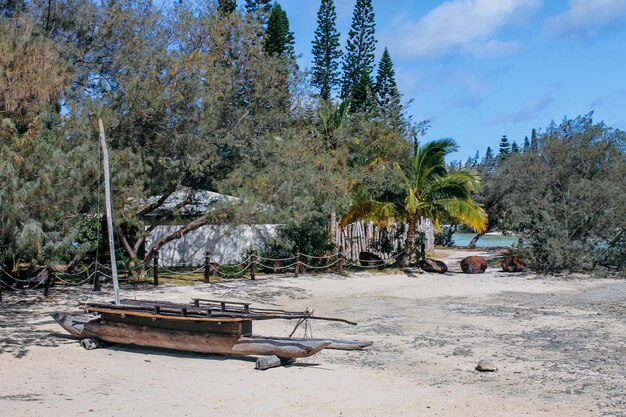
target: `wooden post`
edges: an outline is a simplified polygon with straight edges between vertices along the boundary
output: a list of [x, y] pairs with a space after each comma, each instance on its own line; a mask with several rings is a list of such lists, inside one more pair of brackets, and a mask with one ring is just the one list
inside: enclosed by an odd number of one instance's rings
[[101, 286], [100, 275], [98, 269], [98, 261], [96, 260], [94, 273], [93, 284], [93, 291], [100, 292], [101, 290]]
[[206, 251], [205, 254], [204, 276], [204, 282], [206, 283], [210, 283], [211, 268], [210, 261], [211, 263], [210, 255], [211, 255], [209, 251]]
[[296, 249], [295, 272], [295, 277], [298, 278], [299, 276], [300, 257], [300, 252], [298, 246]]
[[159, 283], [158, 273], [159, 263], [159, 251], [154, 252], [153, 263], [153, 285], [158, 287]]
[[338, 257], [339, 257], [338, 262], [338, 273], [339, 275], [343, 275], [344, 269], [344, 257], [343, 250], [340, 250]]
[[47, 268], [41, 273], [44, 275], [43, 278], [45, 280], [44, 285], [44, 297], [48, 297], [49, 293], [49, 289], [51, 284], [52, 274], [49, 273]]
[[256, 279], [256, 275], [257, 259], [256, 251], [253, 251], [251, 255], [251, 263], [250, 276], [251, 280], [255, 280]]

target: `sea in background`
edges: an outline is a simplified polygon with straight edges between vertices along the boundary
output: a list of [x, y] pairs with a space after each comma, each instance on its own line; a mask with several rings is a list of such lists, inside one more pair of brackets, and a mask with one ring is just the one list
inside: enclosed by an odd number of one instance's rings
[[[490, 233], [481, 237], [477, 242], [476, 247], [481, 247], [485, 248], [492, 247], [504, 247], [517, 246], [518, 242], [518, 237], [511, 235], [508, 236], [497, 233]], [[458, 232], [453, 235], [454, 247], [467, 246], [475, 235], [474, 233], [464, 233]]]

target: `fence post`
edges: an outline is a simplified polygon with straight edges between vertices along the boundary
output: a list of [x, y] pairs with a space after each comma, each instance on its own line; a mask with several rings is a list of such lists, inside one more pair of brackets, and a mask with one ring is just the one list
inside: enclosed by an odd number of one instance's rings
[[206, 251], [205, 254], [204, 275], [204, 282], [206, 283], [210, 283], [211, 268], [210, 261], [211, 263], [210, 255], [211, 255], [209, 251]]
[[50, 286], [51, 284], [52, 274], [49, 273], [47, 268], [43, 271], [45, 281], [44, 286], [44, 297], [48, 297], [49, 293]]
[[96, 259], [95, 265], [93, 283], [93, 290], [97, 292], [101, 292], [101, 285], [100, 276], [98, 268], [98, 262]]
[[159, 265], [159, 251], [154, 252], [153, 263], [153, 285], [158, 287], [159, 283], [158, 271]]
[[338, 260], [338, 273], [339, 275], [343, 275], [344, 269], [344, 255], [343, 250], [341, 250], [339, 251]]
[[256, 251], [253, 251], [251, 255], [251, 265], [250, 276], [251, 280], [255, 280], [256, 279], [256, 275], [257, 259]]
[[296, 247], [296, 251], [295, 270], [295, 277], [298, 278], [299, 276], [300, 258], [300, 252], [298, 247]]

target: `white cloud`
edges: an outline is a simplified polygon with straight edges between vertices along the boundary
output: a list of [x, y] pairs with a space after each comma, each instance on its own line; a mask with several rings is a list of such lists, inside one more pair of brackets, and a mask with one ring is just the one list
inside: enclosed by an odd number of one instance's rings
[[395, 28], [384, 33], [381, 37], [382, 44], [388, 46], [395, 56], [423, 57], [444, 55], [458, 50], [481, 56], [506, 53], [517, 49], [518, 45], [514, 42], [504, 42], [494, 39], [498, 32], [506, 25], [515, 21], [522, 15], [534, 9], [541, 4], [541, 0], [449, 0], [435, 8], [417, 21], [411, 21], [404, 18], [397, 19], [394, 23]]
[[601, 29], [606, 26], [622, 22], [626, 20], [626, 0], [570, 0], [569, 8], [566, 12], [551, 19], [546, 23], [545, 30], [548, 34], [555, 36], [593, 36]]

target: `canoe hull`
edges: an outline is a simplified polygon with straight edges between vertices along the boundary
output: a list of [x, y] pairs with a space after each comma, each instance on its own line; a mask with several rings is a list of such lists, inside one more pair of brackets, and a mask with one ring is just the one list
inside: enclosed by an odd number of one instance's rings
[[216, 331], [196, 330], [189, 327], [190, 323], [186, 323], [187, 329], [175, 329], [180, 323], [173, 320], [156, 320], [149, 325], [132, 324], [98, 319], [91, 319], [67, 313], [55, 313], [51, 316], [65, 329], [74, 336], [80, 338], [97, 338], [103, 341], [111, 343], [170, 349], [212, 354], [249, 355], [275, 355], [279, 357], [291, 359], [309, 357], [332, 345], [329, 340], [308, 339], [269, 338], [249, 335], [243, 335], [235, 328], [233, 333], [230, 327]]

